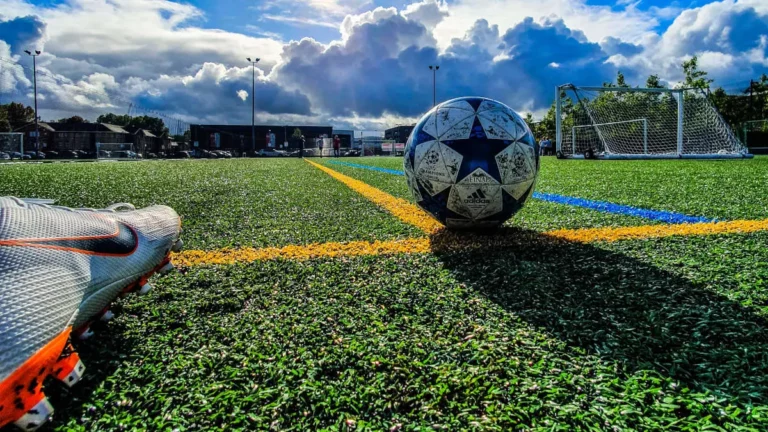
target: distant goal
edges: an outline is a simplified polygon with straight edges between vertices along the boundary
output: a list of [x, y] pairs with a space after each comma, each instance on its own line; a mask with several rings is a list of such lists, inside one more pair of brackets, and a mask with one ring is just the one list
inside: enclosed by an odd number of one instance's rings
[[137, 153], [134, 150], [134, 143], [96, 143], [96, 150], [97, 159], [104, 160], [135, 160], [139, 158]]
[[558, 156], [568, 158], [639, 159], [663, 158], [743, 158], [752, 156], [702, 91], [694, 89], [640, 88], [616, 87], [580, 87], [570, 84], [556, 87], [556, 139]]

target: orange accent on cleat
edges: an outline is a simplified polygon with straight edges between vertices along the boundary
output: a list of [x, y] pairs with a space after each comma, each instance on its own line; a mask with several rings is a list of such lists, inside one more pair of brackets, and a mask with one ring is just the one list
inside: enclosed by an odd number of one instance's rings
[[54, 366], [52, 373], [56, 379], [70, 387], [80, 381], [82, 378], [85, 368], [77, 352], [76, 353], [70, 344], [65, 349], [60, 358]]
[[[0, 383], [0, 428], [10, 423], [20, 421], [29, 414], [34, 417], [33, 409], [45, 399], [42, 389], [43, 380], [51, 373], [54, 366], [67, 346], [72, 328], [68, 328], [60, 334], [28, 359], [10, 375]], [[50, 407], [46, 399], [45, 404], [42, 408]]]
[[13, 422], [15, 425], [25, 431], [35, 431], [50, 419], [54, 411], [53, 407], [45, 396], [43, 395], [39, 402], [37, 403], [20, 418]]

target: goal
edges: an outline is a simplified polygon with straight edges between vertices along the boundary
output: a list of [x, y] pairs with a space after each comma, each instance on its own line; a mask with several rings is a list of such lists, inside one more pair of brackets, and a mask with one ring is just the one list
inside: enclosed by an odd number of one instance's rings
[[23, 155], [24, 151], [24, 133], [0, 133], [0, 152], [7, 153], [10, 155], [17, 152]]
[[618, 159], [683, 158], [743, 158], [752, 156], [720, 115], [703, 91], [695, 89], [640, 88], [618, 87], [580, 87], [570, 84], [556, 87], [556, 143], [558, 157]]
[[96, 142], [96, 149], [97, 159], [110, 160], [133, 160], [138, 159], [138, 155], [134, 152], [134, 143], [104, 143]]

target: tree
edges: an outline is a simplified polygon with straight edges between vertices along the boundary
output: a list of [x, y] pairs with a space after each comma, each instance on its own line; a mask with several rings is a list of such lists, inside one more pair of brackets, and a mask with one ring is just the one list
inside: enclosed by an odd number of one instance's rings
[[143, 116], [137, 116], [133, 117], [126, 115], [119, 115], [111, 113], [101, 115], [97, 118], [97, 122], [123, 126], [139, 128], [147, 130], [159, 137], [165, 136], [169, 136], [169, 129], [164, 124], [163, 120], [157, 117]]
[[76, 115], [71, 117], [67, 118], [60, 119], [56, 122], [61, 123], [75, 124], [78, 123], [88, 123], [88, 120], [82, 118], [82, 117]]
[[119, 115], [111, 113], [101, 115], [96, 119], [97, 123], [103, 123], [116, 125], [121, 126], [128, 126], [129, 122], [131, 121], [131, 117], [127, 115]]
[[35, 121], [34, 110], [32, 107], [26, 106], [20, 103], [12, 102], [10, 104], [4, 105], [0, 105], [0, 129], [5, 127], [7, 131], [14, 131]]
[[710, 85], [714, 80], [707, 78], [708, 73], [698, 69], [698, 60], [697, 56], [693, 56], [692, 58], [682, 63], [683, 71], [685, 75], [685, 79], [682, 85], [677, 88], [693, 88], [705, 90], [709, 89]]
[[293, 130], [292, 137], [293, 139], [298, 140], [300, 139], [302, 135], [302, 131], [298, 128], [296, 128]]
[[661, 83], [658, 75], [653, 74], [648, 77], [646, 81], [646, 87], [649, 88], [664, 88], [664, 87]]

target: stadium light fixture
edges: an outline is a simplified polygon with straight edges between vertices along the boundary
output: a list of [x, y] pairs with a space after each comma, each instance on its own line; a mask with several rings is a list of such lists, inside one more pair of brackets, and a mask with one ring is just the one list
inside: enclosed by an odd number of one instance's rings
[[429, 69], [433, 71], [433, 108], [436, 104], [436, 71], [439, 70], [440, 66], [438, 65], [429, 65]]
[[36, 57], [40, 55], [41, 51], [35, 49], [34, 54], [28, 50], [23, 51], [33, 58], [33, 71], [34, 93], [34, 98], [35, 120], [35, 152], [39, 151], [39, 125], [38, 106], [37, 101], [36, 78]]
[[256, 63], [260, 62], [260, 58], [255, 58], [252, 60], [249, 56], [246, 60], [252, 64], [252, 92], [251, 96], [252, 100], [252, 151], [255, 152], [256, 143], [255, 136], [255, 69]]

